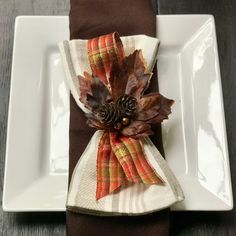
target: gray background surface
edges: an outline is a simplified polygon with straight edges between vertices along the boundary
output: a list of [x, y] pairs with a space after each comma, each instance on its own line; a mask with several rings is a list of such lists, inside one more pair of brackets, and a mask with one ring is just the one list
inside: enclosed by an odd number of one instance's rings
[[[236, 183], [236, 0], [153, 0], [154, 7], [159, 14], [213, 14], [215, 17], [217, 32], [222, 81], [226, 121], [229, 152], [234, 194]], [[0, 195], [1, 203], [2, 197], [4, 170], [7, 118], [10, 84], [10, 77], [12, 54], [14, 23], [15, 17], [19, 15], [68, 15], [69, 9], [69, 0], [0, 0]], [[234, 210], [230, 212], [176, 212], [171, 214], [171, 235], [194, 235], [208, 236], [213, 235], [217, 236], [226, 235], [236, 235], [236, 212]], [[41, 235], [45, 236], [50, 235], [65, 235], [65, 213], [4, 213], [0, 206], [0, 235], [5, 236], [35, 235], [36, 236]]]

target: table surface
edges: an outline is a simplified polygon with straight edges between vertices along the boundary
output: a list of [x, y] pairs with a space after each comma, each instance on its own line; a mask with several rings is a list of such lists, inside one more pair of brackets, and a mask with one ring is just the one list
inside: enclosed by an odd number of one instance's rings
[[[227, 132], [233, 187], [234, 194], [236, 190], [236, 95], [236, 28], [234, 24], [236, 23], [236, 0], [173, 0], [154, 0], [153, 5], [158, 14], [211, 14], [215, 17], [219, 51], [225, 112]], [[69, 0], [23, 0], [19, 1], [15, 0], [0, 0], [0, 102], [0, 198], [2, 203], [2, 197], [5, 155], [7, 116], [9, 97], [12, 52], [14, 25], [15, 17], [19, 15], [68, 15], [69, 9]], [[227, 235], [236, 235], [236, 210], [228, 212], [175, 212], [171, 213], [171, 223], [172, 235], [204, 235], [208, 236], [213, 235], [218, 236]], [[6, 236], [33, 235], [53, 236], [54, 235], [65, 235], [65, 213], [5, 213], [0, 206], [0, 235]]]

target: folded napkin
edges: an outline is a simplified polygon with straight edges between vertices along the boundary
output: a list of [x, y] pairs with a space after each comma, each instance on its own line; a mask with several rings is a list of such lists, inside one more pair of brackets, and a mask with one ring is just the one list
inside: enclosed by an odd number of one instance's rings
[[[104, 197], [98, 201], [96, 198], [96, 190], [97, 180], [96, 175], [97, 155], [99, 148], [100, 139], [104, 135], [104, 131], [97, 131], [92, 138], [74, 169], [71, 181], [68, 195], [67, 208], [72, 211], [100, 215], [137, 215], [150, 213], [167, 207], [179, 201], [183, 200], [183, 194], [180, 186], [167, 164], [149, 138], [140, 138], [140, 147], [143, 147], [147, 162], [142, 164], [144, 166], [151, 164], [155, 171], [160, 177], [151, 176], [150, 183], [156, 178], [157, 184], [150, 185], [142, 183], [138, 183], [130, 185], [125, 184], [120, 190], [107, 196], [106, 190], [108, 182], [109, 174], [106, 178], [104, 188], [101, 181], [102, 193]], [[64, 64], [69, 86], [72, 94], [78, 106], [86, 113], [90, 113], [79, 99], [80, 95], [78, 80], [78, 75], [82, 75], [84, 71], [92, 73], [90, 66], [90, 61], [88, 57], [88, 40], [73, 40], [71, 41], [65, 41], [59, 44], [60, 49]], [[141, 49], [143, 57], [146, 60], [147, 72], [152, 71], [157, 57], [157, 51], [159, 43], [158, 39], [143, 35], [129, 36], [121, 38], [122, 43], [124, 48], [125, 56], [129, 55], [136, 49]], [[112, 37], [116, 47], [116, 39], [120, 37], [115, 33], [100, 38]], [[113, 179], [118, 170], [113, 168]], [[112, 186], [117, 189], [117, 180]], [[106, 55], [110, 55], [113, 51], [108, 50]], [[115, 163], [115, 159], [111, 161]], [[107, 171], [111, 172], [111, 169]]]
[[[155, 15], [152, 10], [150, 2], [146, 0], [128, 0], [124, 1], [118, 0], [97, 0], [96, 2], [89, 0], [71, 0], [70, 25], [70, 33], [71, 39], [86, 39], [116, 31], [123, 35], [132, 35], [143, 34], [155, 37], [156, 19]], [[67, 234], [70, 235], [155, 235], [168, 235], [169, 230], [168, 225], [169, 224], [168, 217], [169, 212], [167, 210], [161, 211], [151, 215], [132, 217], [100, 217], [76, 213], [67, 211]], [[73, 97], [71, 95], [70, 112], [70, 152], [69, 181], [79, 158], [82, 154], [95, 131], [86, 125], [86, 119], [83, 112], [78, 106]], [[158, 148], [163, 155], [160, 127], [156, 127], [156, 134], [152, 139], [153, 142]], [[154, 91], [157, 89], [157, 82], [155, 75], [151, 82], [151, 90]]]

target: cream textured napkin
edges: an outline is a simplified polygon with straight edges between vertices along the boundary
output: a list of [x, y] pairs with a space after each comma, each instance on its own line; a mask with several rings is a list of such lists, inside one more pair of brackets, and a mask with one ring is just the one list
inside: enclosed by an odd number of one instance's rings
[[[182, 190], [176, 178], [159, 152], [148, 137], [140, 139], [147, 157], [148, 161], [165, 182], [165, 185], [158, 185], [132, 184], [121, 188], [121, 191], [106, 196], [98, 201], [96, 201], [96, 167], [97, 149], [99, 141], [103, 131], [97, 131], [93, 136], [90, 142], [82, 155], [73, 172], [68, 194], [67, 204], [67, 208], [72, 211], [100, 215], [139, 215], [157, 211], [170, 206], [175, 203], [183, 200], [184, 198]], [[62, 57], [68, 84], [72, 94], [77, 104], [85, 113], [89, 112], [79, 100], [80, 94], [77, 75], [83, 75], [84, 70], [91, 73], [87, 52], [87, 40], [72, 40], [60, 43], [59, 46]], [[142, 49], [143, 56], [147, 64], [147, 71], [152, 71], [154, 65], [155, 65], [159, 43], [158, 39], [142, 35], [121, 37], [126, 55], [128, 55], [136, 49]]]

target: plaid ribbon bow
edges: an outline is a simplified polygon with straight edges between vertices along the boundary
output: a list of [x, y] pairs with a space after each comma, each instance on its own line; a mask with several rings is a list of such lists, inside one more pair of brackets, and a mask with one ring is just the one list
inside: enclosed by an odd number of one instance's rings
[[[154, 184], [164, 184], [163, 179], [158, 175], [150, 164], [149, 164], [144, 152], [141, 140], [131, 138], [119, 134], [119, 137], [116, 133], [109, 131], [104, 131], [99, 143], [97, 155], [97, 183], [96, 198], [97, 200], [113, 192], [129, 182], [135, 183]], [[117, 33], [113, 33], [88, 40], [88, 56], [93, 75], [97, 76], [104, 84], [108, 85], [112, 62], [115, 60], [119, 63], [124, 59], [124, 51], [122, 43]]]

